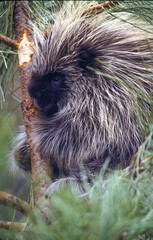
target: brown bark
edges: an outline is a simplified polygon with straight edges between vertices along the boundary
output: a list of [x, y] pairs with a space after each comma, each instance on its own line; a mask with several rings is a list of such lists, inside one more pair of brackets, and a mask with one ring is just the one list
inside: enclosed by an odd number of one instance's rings
[[[44, 194], [51, 182], [50, 175], [51, 177], [51, 172], [49, 164], [45, 159], [41, 159], [39, 152], [33, 144], [29, 137], [31, 133], [31, 124], [35, 119], [37, 112], [28, 93], [27, 84], [31, 77], [32, 62], [22, 61], [22, 63], [19, 62], [19, 69], [21, 86], [22, 96], [22, 110], [27, 134], [30, 148], [30, 153], [32, 169], [32, 173], [34, 189], [35, 205], [43, 211], [44, 210], [40, 208], [42, 203], [48, 205], [47, 199], [45, 199], [45, 194]], [[23, 50], [25, 46], [27, 52], [27, 44], [29, 47], [29, 59], [31, 59], [31, 50], [30, 48], [31, 44], [30, 40], [32, 40], [32, 34], [30, 31], [30, 39], [29, 37], [28, 20], [28, 16], [26, 12], [23, 3], [24, 2], [16, 1], [15, 5], [14, 18], [15, 30], [17, 41], [21, 40], [18, 48], [18, 52], [20, 56], [19, 60], [25, 57]], [[25, 43], [22, 42], [24, 32], [27, 38]]]
[[0, 204], [2, 204], [6, 206], [11, 207], [15, 209], [25, 215], [29, 215], [28, 214], [31, 208], [29, 204], [18, 198], [12, 195], [5, 192], [0, 192]]
[[[110, 9], [111, 7], [115, 7], [118, 3], [119, 2], [117, 1], [113, 0], [115, 1], [107, 1], [101, 4], [88, 8], [81, 14], [81, 16], [90, 17], [97, 14], [104, 12], [106, 9]], [[119, 1], [123, 1], [124, 0], [119, 0]]]
[[25, 229], [26, 225], [26, 223], [22, 223], [12, 222], [4, 221], [0, 221], [0, 228], [7, 229], [9, 229], [10, 231], [10, 229], [19, 231], [23, 231]]
[[17, 41], [11, 39], [1, 34], [0, 35], [0, 42], [4, 43], [4, 44], [9, 46], [14, 49], [17, 49], [17, 45], [18, 47], [17, 42]]

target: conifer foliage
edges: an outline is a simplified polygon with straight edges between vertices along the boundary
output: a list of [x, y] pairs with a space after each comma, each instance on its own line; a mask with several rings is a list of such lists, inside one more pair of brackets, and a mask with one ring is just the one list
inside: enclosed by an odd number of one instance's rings
[[[13, 216], [10, 225], [4, 222], [0, 218], [0, 239], [10, 239], [32, 240], [35, 238], [49, 240], [64, 240], [68, 239], [75, 240], [83, 240], [87, 239], [92, 240], [149, 240], [153, 239], [153, 113], [151, 113], [150, 120], [145, 132], [141, 134], [146, 137], [134, 159], [131, 167], [121, 170], [111, 170], [107, 168], [109, 159], [95, 179], [92, 186], [86, 181], [86, 177], [82, 170], [83, 186], [86, 191], [79, 196], [76, 187], [61, 190], [59, 193], [54, 193], [50, 201], [49, 211], [47, 213], [47, 223], [38, 210], [33, 208], [33, 197], [31, 193], [31, 202], [28, 206], [28, 217], [21, 218], [17, 226]], [[15, 75], [18, 70], [16, 52], [9, 47], [4, 45], [4, 43], [0, 43], [0, 102], [1, 112], [7, 99], [10, 94], [16, 99], [20, 101], [12, 83]], [[144, 20], [149, 24], [153, 24], [153, 1], [137, 0], [132, 1], [124, 0], [115, 0], [106, 10], [111, 17], [116, 17], [115, 12], [129, 13], [133, 13], [133, 18], [139, 19], [139, 21]], [[49, 25], [54, 24], [54, 14], [62, 8], [63, 1], [32, 1], [32, 5], [25, 5], [27, 11], [30, 16], [31, 22], [41, 30], [47, 29]], [[13, 15], [14, 1], [0, 1], [0, 33], [13, 39], [15, 38], [13, 19]], [[6, 127], [9, 121], [1, 120], [2, 124], [0, 126], [0, 152], [2, 144], [2, 137], [8, 139], [10, 138], [6, 132]], [[0, 156], [0, 161], [2, 162], [4, 155], [8, 153], [8, 146]], [[0, 205], [2, 201], [2, 193], [0, 196]], [[106, 1], [98, 1], [99, 5]], [[0, 172], [2, 172], [4, 161], [1, 167]], [[142, 29], [145, 35], [146, 29]], [[94, 7], [95, 1], [92, 1]], [[2, 173], [0, 180], [3, 176]]]

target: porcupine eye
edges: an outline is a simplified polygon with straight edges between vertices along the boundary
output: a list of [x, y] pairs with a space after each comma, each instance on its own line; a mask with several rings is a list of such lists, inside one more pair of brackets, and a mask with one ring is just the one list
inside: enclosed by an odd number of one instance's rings
[[59, 75], [55, 75], [52, 79], [52, 85], [53, 91], [55, 91], [56, 94], [56, 91], [60, 91], [62, 86], [63, 77]]
[[62, 83], [62, 79], [61, 76], [55, 76], [53, 79], [53, 83], [58, 84], [58, 85]]

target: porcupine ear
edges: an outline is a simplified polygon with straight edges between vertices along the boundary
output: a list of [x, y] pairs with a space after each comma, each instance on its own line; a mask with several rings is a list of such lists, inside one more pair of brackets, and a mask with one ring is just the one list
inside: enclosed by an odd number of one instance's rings
[[82, 46], [79, 50], [78, 53], [79, 51], [78, 55], [79, 59], [79, 67], [83, 69], [83, 70], [87, 70], [87, 66], [93, 67], [93, 66], [95, 62], [96, 54], [90, 47], [86, 46]]

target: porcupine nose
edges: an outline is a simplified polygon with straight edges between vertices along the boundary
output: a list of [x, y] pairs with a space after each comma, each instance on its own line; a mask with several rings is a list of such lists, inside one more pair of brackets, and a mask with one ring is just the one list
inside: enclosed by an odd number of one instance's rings
[[40, 90], [39, 90], [35, 87], [30, 84], [28, 84], [28, 91], [31, 98], [35, 98], [36, 99], [41, 97], [41, 93]]

